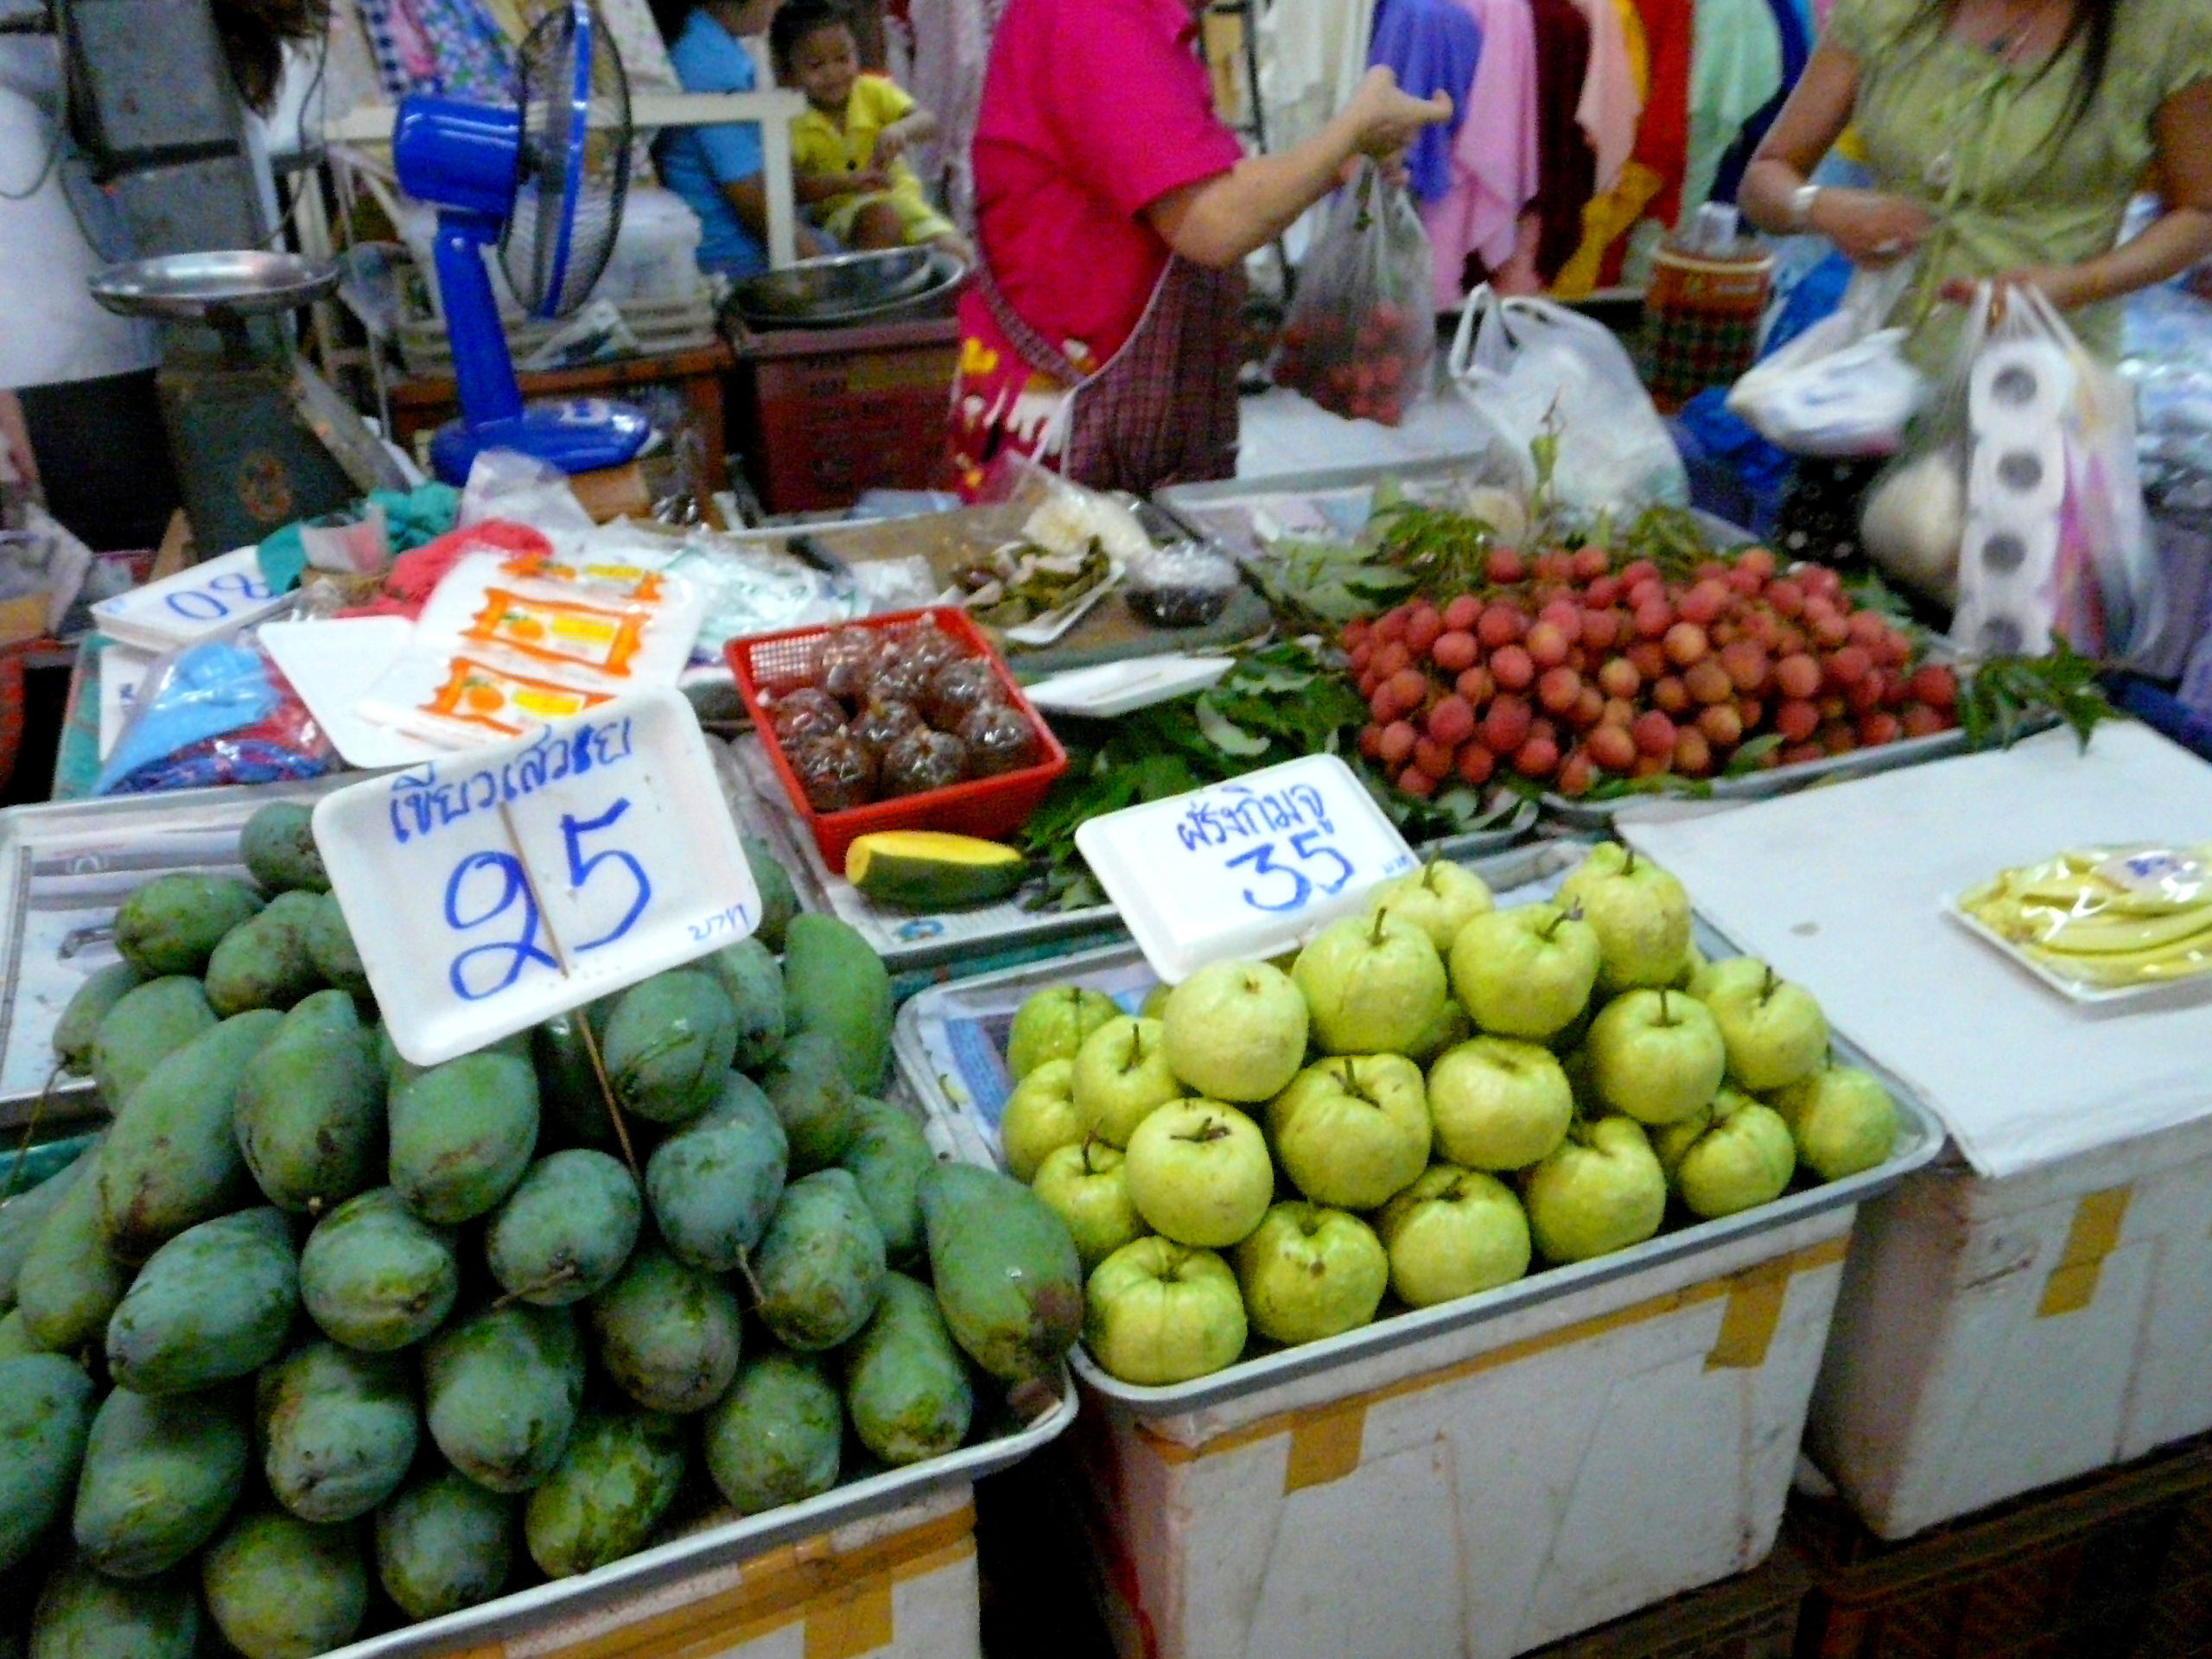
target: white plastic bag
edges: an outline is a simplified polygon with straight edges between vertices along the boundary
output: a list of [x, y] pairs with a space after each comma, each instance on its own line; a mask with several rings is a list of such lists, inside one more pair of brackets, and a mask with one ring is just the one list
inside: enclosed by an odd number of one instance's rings
[[1830, 458], [1867, 457], [1891, 454], [1900, 447], [1909, 421], [1925, 401], [1929, 389], [1926, 378], [1904, 355], [1907, 329], [1881, 326], [1913, 274], [1914, 262], [1906, 261], [1881, 270], [1860, 269], [1848, 284], [1838, 308], [1740, 377], [1727, 396], [1726, 406], [1769, 442], [1793, 454]]
[[2090, 356], [2047, 298], [2033, 289], [2006, 289], [1973, 356], [1967, 383], [1967, 527], [1960, 557], [1953, 640], [1967, 654], [2039, 653], [2056, 634], [2085, 655], [2121, 660], [2155, 639], [2164, 613], [2163, 587], [2143, 508], [2131, 392], [2114, 373]]
[[1681, 505], [1688, 498], [1684, 465], [1624, 346], [1605, 326], [1551, 302], [1524, 298], [1502, 299], [1486, 284], [1469, 296], [1447, 359], [1453, 385], [1474, 413], [1526, 467], [1525, 483], [1535, 482], [1529, 444], [1554, 423], [1560, 434], [1553, 483], [1561, 505], [1581, 513], [1637, 508], [1656, 502]]

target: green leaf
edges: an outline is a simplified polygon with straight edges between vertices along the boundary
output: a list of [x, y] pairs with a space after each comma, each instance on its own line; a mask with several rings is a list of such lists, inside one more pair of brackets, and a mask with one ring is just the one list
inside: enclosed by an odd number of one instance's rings
[[1198, 728], [1211, 743], [1229, 755], [1251, 757], [1265, 753], [1270, 746], [1268, 738], [1255, 735], [1241, 728], [1216, 709], [1210, 698], [1202, 696], [1196, 704], [1195, 712]]
[[1724, 773], [1728, 778], [1745, 776], [1761, 769], [1765, 757], [1780, 748], [1783, 740], [1780, 733], [1767, 733], [1743, 743], [1732, 754]]

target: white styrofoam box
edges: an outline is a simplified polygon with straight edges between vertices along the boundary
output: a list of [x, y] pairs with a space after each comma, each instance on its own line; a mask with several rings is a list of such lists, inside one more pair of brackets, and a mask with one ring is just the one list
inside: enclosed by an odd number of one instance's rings
[[[628, 191], [609, 264], [588, 296], [615, 300], [688, 300], [701, 284], [696, 256], [703, 232], [696, 214], [673, 193], [658, 186], [643, 186]], [[423, 203], [403, 200], [397, 226], [424, 282], [433, 314], [443, 316], [433, 253], [437, 210]], [[496, 253], [486, 258], [495, 296], [504, 313], [518, 315], [521, 309]]]
[[[972, 1486], [958, 1484], [898, 1508], [738, 1560], [655, 1581], [647, 1588], [593, 1596], [588, 1578], [553, 1582], [507, 1600], [537, 1603], [474, 1637], [466, 1650], [472, 1659], [607, 1659], [615, 1655], [652, 1654], [671, 1659], [982, 1659]], [[385, 1654], [454, 1653], [450, 1642], [424, 1643], [416, 1625], [343, 1649], [333, 1659], [372, 1659]]]
[[593, 293], [611, 300], [682, 300], [689, 298], [701, 283], [696, 253], [703, 236], [702, 223], [692, 209], [673, 192], [658, 186], [632, 187], [626, 196], [616, 245], [607, 270]]
[[1560, 1295], [1488, 1320], [1180, 1415], [1145, 1417], [1094, 1395], [1072, 1438], [1088, 1478], [1109, 1622], [1123, 1659], [1338, 1659], [1352, 1653], [1402, 1659], [1503, 1659], [1754, 1566], [1772, 1548], [1837, 1291], [1854, 1212], [1847, 1205]]
[[2212, 1122], [2160, 1131], [2000, 1180], [1978, 1178], [1955, 1164], [1919, 1173], [1864, 1208], [1808, 1426], [1808, 1449], [1875, 1534], [1895, 1540], [2019, 1494], [2132, 1459], [2212, 1427]]

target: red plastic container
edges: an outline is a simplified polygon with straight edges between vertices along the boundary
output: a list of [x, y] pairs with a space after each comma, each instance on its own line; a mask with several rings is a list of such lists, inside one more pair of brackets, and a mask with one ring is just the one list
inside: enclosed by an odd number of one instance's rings
[[[725, 650], [748, 714], [788, 796], [832, 871], [842, 873], [847, 849], [855, 838], [869, 832], [925, 829], [995, 839], [1020, 829], [1068, 765], [1065, 750], [1021, 691], [1001, 656], [966, 613], [954, 607], [938, 607], [729, 640]], [[768, 715], [768, 702], [782, 693], [813, 683], [823, 640], [840, 626], [893, 631], [926, 620], [931, 619], [964, 645], [969, 655], [988, 661], [1010, 705], [1024, 716], [1039, 740], [1045, 758], [1033, 766], [1007, 773], [830, 813], [815, 811], [785, 755]]]

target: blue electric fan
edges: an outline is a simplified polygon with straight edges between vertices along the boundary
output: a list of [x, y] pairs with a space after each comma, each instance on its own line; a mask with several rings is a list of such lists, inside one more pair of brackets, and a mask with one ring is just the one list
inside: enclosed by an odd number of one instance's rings
[[523, 403], [484, 257], [495, 245], [514, 295], [532, 315], [552, 319], [574, 311], [588, 296], [612, 257], [626, 190], [632, 136], [627, 83], [614, 42], [601, 30], [588, 0], [569, 0], [532, 28], [520, 48], [514, 107], [420, 94], [400, 102], [394, 137], [395, 167], [403, 190], [438, 209], [434, 258], [451, 343], [461, 416], [435, 434], [430, 450], [435, 472], [449, 483], [463, 484], [477, 453], [490, 447], [519, 449], [570, 474], [621, 465], [636, 456], [651, 432], [645, 415], [631, 405], [602, 399]]

